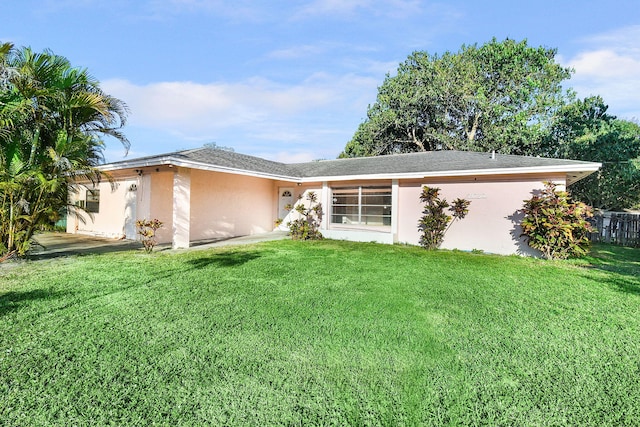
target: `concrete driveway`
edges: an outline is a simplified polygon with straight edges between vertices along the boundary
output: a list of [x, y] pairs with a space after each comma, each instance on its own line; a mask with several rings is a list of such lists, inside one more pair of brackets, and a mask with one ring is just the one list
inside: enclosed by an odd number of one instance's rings
[[73, 234], [50, 232], [44, 232], [33, 237], [34, 245], [28, 257], [30, 259], [45, 259], [72, 255], [115, 252], [142, 248], [142, 244], [139, 242], [132, 241], [90, 236], [79, 234]]
[[[34, 238], [35, 244], [28, 258], [33, 260], [85, 254], [94, 254], [114, 252], [138, 249], [142, 249], [142, 244], [136, 241], [124, 240], [76, 234], [47, 232], [38, 234]], [[179, 249], [174, 251], [200, 250], [214, 247], [257, 243], [262, 241], [287, 239], [287, 231], [275, 231], [266, 233], [247, 236], [191, 242], [191, 247], [187, 249]], [[156, 245], [155, 251], [173, 251], [170, 244]]]

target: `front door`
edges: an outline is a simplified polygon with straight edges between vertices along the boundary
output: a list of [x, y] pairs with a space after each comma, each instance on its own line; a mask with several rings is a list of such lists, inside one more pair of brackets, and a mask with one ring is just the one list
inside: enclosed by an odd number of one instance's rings
[[277, 228], [285, 230], [288, 229], [286, 225], [288, 219], [286, 218], [290, 211], [284, 208], [288, 205], [294, 205], [293, 188], [279, 188], [279, 203], [278, 218], [283, 219], [283, 223]]

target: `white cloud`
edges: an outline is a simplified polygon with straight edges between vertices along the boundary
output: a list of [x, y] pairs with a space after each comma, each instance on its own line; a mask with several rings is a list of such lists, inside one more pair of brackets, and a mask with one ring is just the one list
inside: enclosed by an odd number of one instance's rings
[[253, 0], [236, 0], [232, 2], [224, 0], [149, 0], [149, 7], [152, 11], [153, 16], [158, 17], [162, 17], [173, 16], [175, 12], [200, 13], [206, 13], [224, 16], [228, 18], [237, 19], [245, 21], [257, 21], [261, 20], [262, 12], [259, 8], [257, 2]]
[[286, 48], [277, 50], [270, 52], [266, 55], [267, 58], [280, 59], [295, 59], [312, 56], [316, 56], [324, 53], [328, 50], [328, 46], [324, 45], [299, 45], [297, 46], [293, 46]]
[[631, 53], [635, 55], [640, 54], [640, 44], [637, 43], [640, 38], [640, 25], [635, 25], [617, 29], [606, 33], [595, 35], [584, 40], [585, 43], [597, 46], [615, 46], [618, 51]]
[[640, 74], [640, 58], [636, 58], [621, 54], [612, 49], [608, 50], [604, 49], [579, 53], [571, 62], [571, 66], [575, 68], [584, 77], [591, 76], [599, 78], [624, 78], [636, 74]]
[[575, 69], [575, 74], [569, 83], [576, 91], [581, 98], [592, 95], [601, 95], [609, 107], [610, 112], [622, 118], [640, 118], [640, 73], [640, 26], [632, 26], [619, 29], [582, 40], [586, 47], [572, 58], [562, 59], [565, 64]]
[[163, 82], [140, 86], [124, 80], [106, 80], [102, 85], [106, 92], [124, 100], [132, 108], [131, 122], [140, 125], [159, 127], [188, 128], [212, 128], [237, 126], [265, 119], [269, 114], [299, 111], [327, 103], [332, 94], [327, 89], [301, 86], [279, 87], [263, 79], [254, 79], [237, 83], [217, 83], [205, 84], [190, 82]]
[[[375, 95], [376, 79], [353, 75], [335, 76], [319, 73], [310, 76], [304, 81], [289, 85], [280, 84], [261, 78], [254, 78], [237, 82], [219, 82], [206, 84], [190, 82], [162, 82], [145, 85], [137, 85], [125, 80], [107, 80], [100, 85], [108, 93], [126, 102], [132, 110], [128, 127], [137, 131], [144, 129], [166, 135], [173, 135], [176, 141], [199, 143], [215, 141], [222, 145], [231, 146], [240, 152], [251, 154], [265, 151], [265, 157], [272, 158], [277, 157], [273, 148], [277, 145], [281, 151], [284, 144], [290, 154], [309, 152], [310, 148], [321, 156], [336, 157], [366, 112], [366, 106]], [[132, 139], [135, 148], [136, 140]]]
[[350, 16], [361, 10], [365, 10], [379, 16], [393, 17], [394, 18], [407, 16], [418, 13], [421, 9], [421, 2], [417, 0], [315, 0], [299, 9], [294, 16], [297, 18], [302, 18], [319, 15]]
[[301, 9], [301, 13], [305, 15], [311, 15], [335, 13], [343, 14], [346, 13], [350, 13], [359, 8], [365, 8], [370, 6], [371, 0], [315, 0]]

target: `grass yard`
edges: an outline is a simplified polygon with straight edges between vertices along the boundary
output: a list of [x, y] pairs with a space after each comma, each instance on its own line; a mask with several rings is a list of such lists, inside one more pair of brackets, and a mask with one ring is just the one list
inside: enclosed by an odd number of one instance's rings
[[66, 258], [0, 266], [0, 425], [47, 425], [321, 425], [326, 426], [435, 425], [640, 426], [640, 250], [598, 246], [586, 260], [560, 262], [445, 251], [427, 252], [419, 248], [329, 241], [313, 242], [276, 241], [259, 244], [177, 254], [131, 252]]

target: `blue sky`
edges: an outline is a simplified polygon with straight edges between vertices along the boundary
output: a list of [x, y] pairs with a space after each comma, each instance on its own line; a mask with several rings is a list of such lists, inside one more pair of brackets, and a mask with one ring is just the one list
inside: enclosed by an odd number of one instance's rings
[[[594, 94], [602, 95], [611, 112], [625, 119], [640, 118], [640, 7], [636, 0], [584, 1], [563, 0], [527, 2], [519, 1], [315, 0], [276, 1], [254, 0], [22, 0], [4, 4], [0, 40], [39, 50], [47, 48], [70, 59], [73, 65], [86, 68], [101, 81], [104, 91], [125, 101], [132, 110], [125, 131], [132, 143], [128, 158], [198, 147], [211, 142], [245, 153], [285, 162], [337, 157], [366, 115], [367, 105], [373, 103], [386, 73], [394, 74], [398, 64], [416, 49], [436, 53], [458, 50], [463, 44], [485, 43], [492, 38], [527, 39], [530, 45], [557, 48], [559, 63], [576, 69], [568, 84], [582, 97]], [[124, 151], [117, 141], [107, 141], [106, 158], [110, 161], [123, 160]]]

